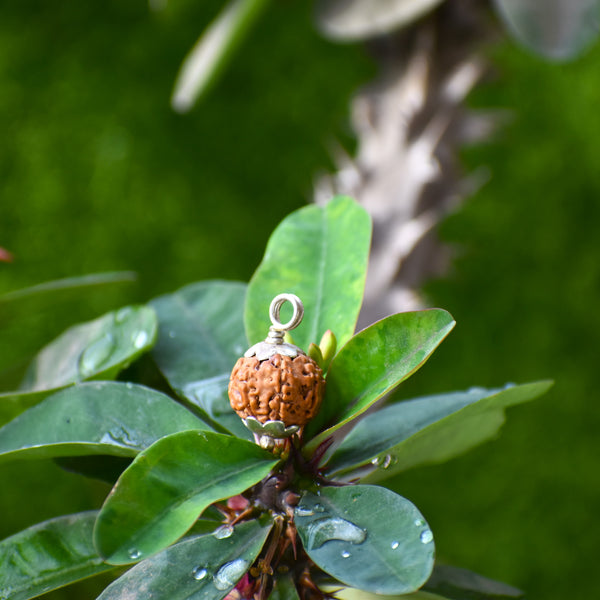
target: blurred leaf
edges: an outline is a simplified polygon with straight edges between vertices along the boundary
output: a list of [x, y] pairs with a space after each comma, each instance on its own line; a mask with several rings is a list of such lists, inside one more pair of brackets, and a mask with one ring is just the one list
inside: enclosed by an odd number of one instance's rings
[[296, 294], [303, 301], [305, 309], [304, 321], [292, 333], [295, 344], [306, 350], [311, 342], [318, 343], [327, 330], [331, 329], [337, 338], [338, 346], [343, 344], [353, 335], [363, 296], [371, 232], [371, 221], [366, 211], [350, 198], [337, 196], [324, 207], [309, 206], [296, 211], [282, 221], [271, 235], [262, 261], [252, 278], [248, 288], [244, 318], [249, 341], [253, 344], [264, 340], [270, 327], [269, 306], [274, 297], [283, 292]]
[[530, 400], [546, 392], [553, 383], [546, 381], [496, 389], [474, 388], [465, 392], [457, 392], [406, 400], [386, 407], [367, 416], [357, 424], [335, 451], [327, 465], [328, 473], [340, 473], [371, 462], [380, 468], [367, 477], [372, 482], [417, 465], [448, 460], [495, 436], [504, 421], [504, 409], [509, 406]]
[[492, 580], [467, 570], [444, 565], [436, 565], [430, 578], [423, 587], [423, 591], [440, 594], [449, 600], [509, 600], [523, 597], [523, 592], [504, 583]]
[[268, 600], [300, 600], [296, 587], [292, 578], [290, 575], [278, 574], [274, 582], [274, 586]]
[[87, 379], [110, 379], [116, 376], [118, 372], [140, 355], [150, 349], [154, 343], [157, 331], [157, 316], [151, 308], [144, 306], [129, 306], [106, 314], [95, 320], [71, 327], [40, 351], [30, 366], [25, 379], [21, 387], [21, 391], [36, 391], [54, 389]]
[[329, 369], [325, 396], [321, 411], [309, 425], [307, 435], [324, 425], [331, 425], [328, 429], [318, 435], [307, 444], [306, 451], [310, 452], [341, 427], [364, 412], [372, 405], [422, 366], [435, 349], [454, 327], [455, 323], [449, 313], [439, 308], [421, 311], [401, 313], [387, 317], [355, 335], [340, 351], [334, 359]]
[[55, 518], [33, 526], [0, 542], [0, 597], [4, 600], [25, 600], [85, 578], [115, 568], [104, 563], [95, 550], [92, 541], [92, 530], [97, 511], [92, 511]]
[[432, 533], [420, 512], [411, 502], [389, 490], [378, 486], [358, 485], [342, 487], [328, 487], [321, 490], [319, 495], [306, 492], [295, 510], [295, 522], [305, 550], [309, 556], [320, 568], [345, 584], [379, 594], [404, 594], [419, 589], [430, 575], [433, 565], [434, 546]]
[[410, 24], [440, 4], [444, 0], [320, 0], [317, 4], [317, 20], [320, 30], [327, 36], [334, 39], [345, 41], [360, 40], [383, 35]]
[[522, 44], [545, 58], [555, 60], [567, 60], [575, 57], [595, 41], [600, 31], [600, 0], [494, 0], [497, 11], [511, 34]]
[[230, 374], [236, 361], [248, 348], [243, 323], [243, 309], [246, 290], [246, 285], [238, 282], [208, 281], [189, 285], [174, 293], [154, 299], [150, 304], [157, 312], [159, 324], [158, 340], [152, 352], [154, 359], [171, 386], [180, 396], [199, 408], [209, 421], [241, 437], [250, 438], [250, 434], [230, 405], [227, 392]]
[[184, 113], [190, 110], [194, 104], [214, 83], [223, 71], [240, 44], [269, 4], [269, 0], [232, 0], [206, 29], [184, 61], [177, 78], [171, 101], [172, 108], [177, 112]]
[[246, 572], [260, 552], [271, 528], [272, 522], [253, 520], [236, 526], [229, 537], [220, 539], [211, 534], [188, 538], [172, 546], [153, 557], [139, 563], [106, 588], [97, 600], [146, 600], [150, 598], [167, 598], [171, 600], [186, 600], [199, 597], [203, 600], [220, 600], [230, 591]]
[[34, 297], [62, 291], [74, 292], [91, 287], [135, 281], [137, 273], [129, 271], [122, 271], [120, 272], [108, 272], [61, 279], [46, 282], [0, 295], [0, 305], [2, 305]]
[[140, 454], [122, 475], [103, 505], [94, 532], [96, 547], [112, 564], [127, 564], [158, 552], [181, 537], [209, 504], [242, 492], [265, 477], [277, 462], [269, 452], [263, 450], [253, 443], [230, 436], [200, 431], [187, 431], [164, 437]]
[[139, 385], [114, 382], [95, 382], [83, 384], [58, 392], [24, 413], [0, 429], [0, 461], [18, 458], [34, 458], [96, 454], [124, 456], [134, 456], [160, 438], [178, 431], [209, 428], [186, 409], [165, 395]]

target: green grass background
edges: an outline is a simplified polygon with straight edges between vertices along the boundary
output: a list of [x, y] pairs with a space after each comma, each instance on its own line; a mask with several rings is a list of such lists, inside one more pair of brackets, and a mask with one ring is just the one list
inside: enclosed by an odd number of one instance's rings
[[[350, 93], [373, 76], [374, 68], [357, 47], [328, 45], [312, 29], [309, 9], [300, 2], [278, 2], [258, 27], [212, 95], [188, 116], [174, 115], [167, 102], [179, 63], [221, 2], [170, 2], [165, 12], [151, 13], [143, 0], [97, 2], [24, 0], [0, 6], [0, 245], [15, 253], [15, 263], [0, 265], [0, 291], [7, 291], [45, 280], [107, 270], [129, 269], [138, 272], [138, 282], [87, 293], [81, 298], [58, 294], [42, 305], [32, 302], [0, 308], [0, 369], [7, 384], [17, 380], [30, 355], [69, 324], [127, 302], [143, 301], [192, 281], [208, 278], [248, 279], [261, 257], [268, 236], [278, 220], [310, 199], [314, 174], [331, 166], [327, 146], [333, 138], [348, 140], [347, 106]], [[456, 248], [458, 257], [448, 278], [428, 285], [430, 302], [452, 311], [459, 325], [424, 369], [403, 387], [403, 396], [552, 377], [557, 385], [547, 397], [510, 411], [502, 437], [451, 463], [410, 472], [394, 481], [394, 488], [416, 502], [433, 526], [440, 558], [527, 589], [529, 597], [550, 600], [592, 597], [599, 537], [596, 513], [600, 503], [597, 389], [600, 280], [600, 113], [598, 106], [600, 47], [569, 65], [548, 65], [507, 43], [492, 53], [498, 76], [472, 96], [473, 106], [512, 108], [515, 119], [493, 142], [462, 153], [467, 168], [489, 167], [491, 180], [440, 232]], [[97, 506], [108, 489], [100, 483], [85, 482], [44, 462], [0, 465], [0, 538], [49, 517]], [[105, 582], [95, 579], [47, 596], [56, 599], [93, 597]]]

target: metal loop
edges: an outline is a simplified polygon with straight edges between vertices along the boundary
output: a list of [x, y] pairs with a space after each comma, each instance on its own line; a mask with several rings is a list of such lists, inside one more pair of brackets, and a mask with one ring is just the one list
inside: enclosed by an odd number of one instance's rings
[[[302, 302], [298, 296], [290, 293], [281, 293], [272, 300], [269, 311], [270, 319], [272, 323], [272, 328], [278, 331], [288, 331], [297, 327], [302, 321], [304, 313], [304, 307]], [[293, 308], [293, 313], [292, 317], [287, 323], [283, 324], [280, 320], [280, 312], [281, 308], [286, 301], [291, 303]]]

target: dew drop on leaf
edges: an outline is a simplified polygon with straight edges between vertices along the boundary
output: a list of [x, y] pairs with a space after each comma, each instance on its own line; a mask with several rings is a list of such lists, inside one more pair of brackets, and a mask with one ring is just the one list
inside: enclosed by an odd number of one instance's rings
[[192, 575], [194, 579], [199, 581], [204, 579], [207, 576], [208, 572], [206, 568], [202, 567], [198, 566], [200, 567], [196, 567], [192, 572]]
[[300, 517], [305, 517], [314, 515], [314, 511], [312, 509], [305, 507], [301, 506], [297, 506], [295, 510], [295, 514]]
[[218, 590], [226, 590], [234, 586], [247, 570], [249, 566], [249, 562], [243, 559], [237, 559], [221, 566], [213, 578], [213, 583]]
[[142, 330], [132, 335], [132, 340], [133, 344], [136, 349], [140, 349], [144, 347], [148, 343], [149, 337], [147, 332]]
[[225, 525], [223, 526], [218, 528], [214, 531], [213, 536], [218, 539], [223, 539], [228, 538], [232, 535], [233, 531], [233, 527], [229, 525]]
[[417, 519], [414, 521], [414, 525], [418, 527], [420, 527], [424, 525], [426, 523], [421, 519]]
[[309, 524], [307, 530], [308, 537], [307, 542], [307, 546], [309, 550], [317, 549], [329, 541], [334, 540], [346, 541], [355, 544], [360, 544], [365, 540], [367, 535], [366, 531], [349, 521], [336, 517], [317, 519]]
[[320, 503], [316, 503], [314, 506], [314, 511], [317, 512], [321, 513], [325, 512], [325, 509]]
[[128, 551], [128, 555], [130, 559], [135, 560], [136, 560], [140, 558], [142, 553], [137, 549], [133, 548]]
[[393, 541], [391, 544], [391, 548], [394, 550], [398, 548], [399, 546], [399, 542], [397, 541]]
[[431, 531], [432, 530], [426, 529], [421, 532], [420, 536], [420, 540], [424, 545], [433, 541], [433, 535]]
[[79, 362], [78, 367], [81, 376], [85, 378], [90, 376], [97, 372], [102, 365], [108, 360], [114, 350], [115, 344], [113, 336], [109, 333], [106, 333], [98, 338], [86, 347], [79, 357]]

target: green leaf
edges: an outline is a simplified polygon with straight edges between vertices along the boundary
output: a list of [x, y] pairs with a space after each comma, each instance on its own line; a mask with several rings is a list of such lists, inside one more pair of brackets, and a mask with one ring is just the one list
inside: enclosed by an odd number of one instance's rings
[[329, 475], [343, 473], [364, 464], [377, 467], [365, 477], [365, 481], [378, 481], [415, 466], [429, 463], [442, 462], [458, 455], [495, 436], [505, 420], [504, 412], [507, 407], [530, 400], [546, 392], [553, 383], [548, 381], [539, 382], [488, 390], [481, 388], [474, 388], [468, 391], [424, 397], [397, 403], [369, 415], [359, 422], [333, 454], [327, 466]]
[[192, 525], [205, 508], [212, 503], [242, 492], [265, 477], [277, 463], [272, 454], [263, 450], [253, 443], [226, 435], [200, 431], [186, 431], [162, 438], [138, 456], [120, 478], [103, 505], [97, 521], [94, 535], [97, 549], [112, 564], [127, 564], [158, 552], [182, 536]]
[[432, 572], [434, 549], [433, 536], [424, 518], [414, 505], [406, 499], [385, 488], [366, 485], [330, 487], [322, 489], [319, 495], [305, 493], [295, 511], [295, 522], [305, 550], [311, 559], [324, 571], [347, 585], [378, 594], [405, 594], [416, 590], [424, 584]]
[[0, 429], [0, 461], [21, 458], [72, 456], [96, 454], [124, 456], [134, 456], [160, 438], [179, 431], [208, 428], [205, 424], [183, 407], [164, 394], [139, 385], [116, 382], [90, 382], [62, 390], [22, 414]]
[[269, 0], [231, 0], [201, 36], [184, 61], [179, 72], [171, 100], [171, 105], [176, 112], [184, 113], [190, 110], [198, 99], [207, 92], [227, 65], [231, 57], [268, 5]]
[[329, 368], [326, 391], [321, 411], [306, 430], [308, 436], [322, 425], [329, 425], [329, 429], [325, 430], [307, 444], [306, 453], [312, 452], [321, 443], [341, 427], [364, 412], [378, 400], [421, 367], [454, 326], [454, 322], [450, 314], [440, 308], [422, 311], [401, 313], [387, 317], [355, 335], [339, 352]]
[[293, 578], [288, 574], [277, 574], [272, 591], [269, 597], [269, 600], [300, 600]]
[[[334, 593], [336, 598], [340, 600], [449, 600], [442, 596], [421, 590], [408, 594], [383, 595], [370, 593], [354, 588], [334, 586], [327, 586], [327, 591]], [[461, 598], [461, 600], [470, 600], [470, 598]]]
[[371, 232], [371, 221], [366, 211], [350, 198], [336, 197], [324, 207], [308, 206], [293, 213], [281, 222], [271, 236], [263, 259], [249, 284], [245, 310], [245, 321], [248, 338], [252, 344], [264, 340], [270, 327], [269, 308], [272, 299], [281, 292], [293, 293], [300, 297], [305, 307], [304, 322], [292, 333], [295, 344], [306, 350], [311, 342], [317, 343], [329, 328], [333, 331], [340, 346], [353, 335], [363, 296]]
[[0, 295], [0, 305], [6, 304], [17, 301], [20, 302], [25, 299], [51, 293], [67, 291], [72, 292], [92, 287], [110, 284], [114, 284], [135, 281], [136, 275], [134, 272], [126, 271], [120, 272], [112, 272], [100, 273], [49, 281], [26, 288], [16, 290]]
[[0, 393], [0, 425], [7, 423], [23, 412], [39, 403], [50, 395], [56, 390], [47, 390], [36, 392], [17, 392], [19, 391]]
[[154, 345], [157, 331], [157, 322], [155, 313], [151, 308], [144, 306], [129, 306], [116, 311], [110, 312], [95, 320], [71, 327], [40, 351], [30, 366], [25, 379], [21, 387], [21, 391], [38, 391], [60, 388], [76, 382], [91, 379], [112, 379], [118, 372]]
[[261, 522], [254, 520], [237, 525], [229, 537], [220, 539], [211, 534], [187, 538], [151, 558], [145, 560], [133, 567], [117, 580], [107, 587], [97, 600], [146, 600], [150, 598], [177, 600], [188, 600], [194, 598], [205, 600], [221, 600], [243, 576], [260, 552], [271, 528], [272, 522]]
[[104, 563], [95, 550], [92, 541], [92, 530], [97, 511], [92, 511], [55, 518], [36, 525], [0, 541], [0, 597], [4, 600], [26, 600], [77, 581], [115, 568]]
[[444, 565], [436, 565], [430, 578], [423, 587], [423, 591], [442, 595], [449, 600], [463, 600], [467, 598], [471, 600], [509, 600], [523, 597], [523, 592], [504, 583], [492, 580], [467, 570]]
[[231, 371], [237, 360], [248, 348], [243, 322], [243, 310], [246, 287], [242, 282], [207, 281], [189, 285], [172, 294], [159, 297], [150, 303], [156, 311], [159, 321], [159, 336], [152, 354], [159, 368], [177, 394], [200, 410], [203, 417], [216, 427], [234, 432], [240, 437], [251, 438], [250, 434], [230, 405], [227, 390]]

